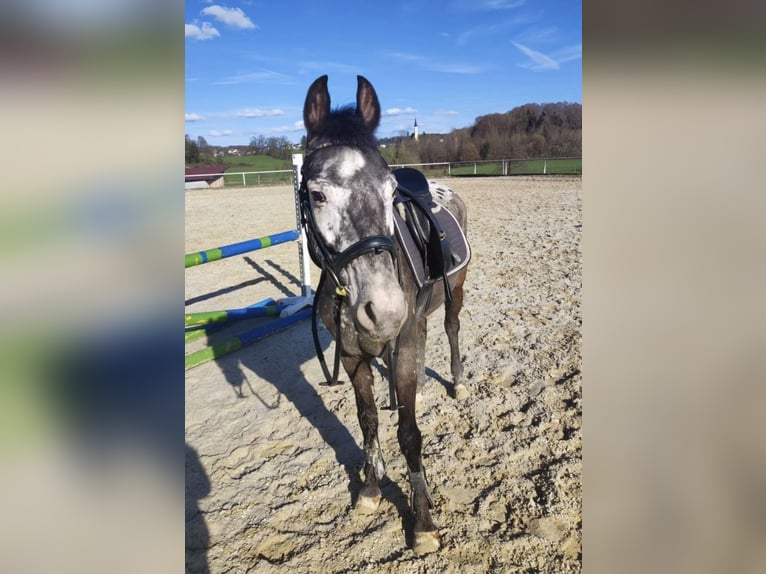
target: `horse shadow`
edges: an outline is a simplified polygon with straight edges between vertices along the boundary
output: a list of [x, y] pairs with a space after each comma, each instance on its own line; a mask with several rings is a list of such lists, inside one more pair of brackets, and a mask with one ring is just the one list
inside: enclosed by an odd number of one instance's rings
[[[365, 454], [347, 427], [326, 404], [324, 399], [329, 393], [340, 392], [354, 393], [348, 381], [341, 387], [333, 388], [320, 385], [320, 381], [308, 381], [300, 367], [307, 362], [317, 360], [311, 330], [311, 319], [305, 319], [280, 332], [234, 352], [215, 359], [228, 385], [233, 389], [236, 400], [256, 400], [269, 409], [282, 408], [282, 401], [287, 400], [297, 411], [300, 416], [311, 423], [322, 439], [333, 451], [336, 461], [343, 467], [348, 479], [349, 504], [354, 507], [363, 485], [360, 475], [365, 459]], [[407, 497], [395, 481], [385, 478], [381, 484], [382, 497], [396, 508], [402, 523], [408, 546], [412, 544], [414, 523]], [[267, 399], [248, 381], [247, 371], [251, 371], [268, 383], [278, 392], [278, 399]], [[250, 265], [270, 281], [279, 292], [294, 294], [272, 273], [249, 258], [245, 258]], [[332, 353], [332, 337], [320, 323], [319, 331], [320, 347], [327, 353]], [[297, 279], [275, 264], [269, 265], [292, 285], [301, 284]], [[225, 338], [227, 333], [216, 333], [208, 339], [210, 344]], [[243, 321], [240, 330], [244, 330], [251, 321]], [[262, 322], [276, 319], [257, 319]]]
[[185, 300], [185, 305], [191, 305], [196, 303], [213, 299], [220, 296], [235, 292], [235, 291], [255, 286], [266, 280], [262, 278], [256, 278], [234, 285], [213, 291], [194, 297]]
[[209, 495], [211, 487], [209, 478], [204, 469], [195, 450], [187, 443], [185, 447], [185, 566], [185, 571], [203, 574], [209, 574], [210, 570], [206, 553], [209, 543], [209, 531], [199, 507], [198, 501]]
[[205, 293], [185, 300], [186, 306], [213, 299], [217, 297], [255, 286], [265, 282], [269, 283], [282, 292], [284, 296], [292, 296], [294, 293], [290, 290], [289, 285], [293, 286], [300, 289], [301, 285], [300, 279], [272, 260], [268, 259], [264, 261], [264, 263], [283, 276], [287, 280], [288, 284], [286, 285], [280, 282], [275, 275], [248, 255], [242, 259], [259, 274], [256, 278], [245, 281], [238, 284]]
[[454, 383], [450, 380], [448, 380], [443, 377], [436, 371], [426, 366], [425, 371], [426, 377], [431, 378], [442, 386], [447, 393], [450, 398], [456, 398], [455, 387]]
[[289, 289], [289, 284], [300, 289], [301, 283], [299, 279], [288, 271], [271, 260], [265, 260], [265, 263], [285, 277], [288, 282], [288, 286], [279, 281], [276, 276], [249, 256], [244, 256], [244, 261], [258, 273], [260, 279], [269, 282], [285, 296], [289, 297], [295, 294]]
[[[432, 379], [443, 387], [447, 394], [451, 398], [455, 398], [455, 390], [454, 383], [446, 379], [433, 369], [425, 367], [425, 376], [422, 387], [418, 385], [418, 392], [422, 392], [428, 383], [428, 379]], [[373, 361], [372, 368], [375, 369], [383, 380], [387, 380], [388, 375], [388, 371], [385, 365], [380, 361]]]

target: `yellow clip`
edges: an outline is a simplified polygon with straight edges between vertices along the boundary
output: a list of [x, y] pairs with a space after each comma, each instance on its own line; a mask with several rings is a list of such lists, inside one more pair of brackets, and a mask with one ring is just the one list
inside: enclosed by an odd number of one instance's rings
[[341, 297], [346, 297], [348, 294], [346, 288], [343, 286], [337, 286], [335, 290], [336, 295], [337, 295]]

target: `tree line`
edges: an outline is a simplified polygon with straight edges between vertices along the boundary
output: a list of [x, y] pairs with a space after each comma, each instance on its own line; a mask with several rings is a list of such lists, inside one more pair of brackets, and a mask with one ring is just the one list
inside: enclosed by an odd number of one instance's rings
[[[379, 139], [384, 158], [391, 164], [448, 162], [553, 157], [578, 157], [582, 155], [582, 106], [578, 103], [523, 104], [505, 113], [495, 113], [477, 117], [474, 123], [469, 127], [457, 129], [447, 134], [420, 134], [417, 141], [411, 135]], [[296, 147], [285, 136], [271, 137], [260, 135], [251, 138], [248, 146], [237, 146], [240, 153], [250, 155], [266, 155], [288, 161]], [[225, 149], [209, 145], [201, 135], [195, 141], [186, 134], [186, 165], [211, 163]], [[305, 147], [305, 136], [302, 137], [300, 148]]]
[[279, 159], [286, 160], [291, 159], [291, 155], [294, 151], [295, 146], [285, 136], [273, 137], [267, 137], [260, 135], [251, 138], [248, 151], [250, 155], [267, 155]]
[[549, 103], [545, 104], [526, 104], [504, 113], [496, 113], [477, 117], [472, 126], [454, 130], [448, 134], [421, 134], [416, 142], [413, 136], [383, 139], [380, 143], [386, 146], [382, 151], [388, 162], [393, 164], [410, 163], [426, 163], [552, 157], [577, 157], [582, 155], [582, 105], [577, 103]]
[[296, 147], [284, 136], [277, 137], [253, 136], [248, 146], [211, 146], [201, 135], [195, 140], [185, 133], [185, 165], [206, 165], [215, 163], [217, 157], [230, 153], [233, 149], [237, 150], [238, 155], [267, 155], [278, 159], [289, 160]]

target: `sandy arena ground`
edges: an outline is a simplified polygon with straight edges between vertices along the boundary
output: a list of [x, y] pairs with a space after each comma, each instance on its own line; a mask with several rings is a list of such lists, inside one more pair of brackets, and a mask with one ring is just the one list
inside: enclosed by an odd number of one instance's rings
[[[406, 467], [396, 439], [396, 417], [388, 411], [380, 412], [380, 440], [390, 480], [383, 488], [383, 502], [375, 515], [358, 515], [351, 506], [363, 459], [352, 386], [320, 387], [321, 371], [312, 343], [309, 319], [254, 345], [186, 371], [186, 559], [188, 572], [236, 573], [256, 572], [327, 573], [356, 572], [565, 573], [581, 571], [582, 482], [581, 273], [581, 178], [442, 178], [463, 197], [469, 209], [468, 237], [473, 251], [462, 314], [461, 345], [470, 397], [460, 401], [450, 397], [448, 349], [440, 310], [429, 321], [426, 385], [418, 405], [424, 459], [435, 504], [434, 519], [441, 531], [442, 548], [433, 554], [417, 558], [406, 543], [408, 485]], [[295, 215], [292, 187], [186, 191], [186, 252], [212, 248], [295, 228]], [[239, 308], [269, 297], [277, 298], [298, 293], [298, 244], [290, 243], [185, 270], [187, 311]], [[387, 383], [377, 372], [378, 407], [387, 404]], [[329, 360], [335, 345], [322, 327], [320, 333]], [[187, 346], [187, 352], [206, 346], [204, 338]], [[312, 283], [318, 284], [319, 271], [312, 266]]]

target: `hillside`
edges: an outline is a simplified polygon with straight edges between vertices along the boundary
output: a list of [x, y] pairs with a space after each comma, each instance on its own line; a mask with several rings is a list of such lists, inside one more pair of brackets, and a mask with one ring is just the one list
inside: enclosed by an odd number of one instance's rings
[[476, 147], [482, 159], [549, 157], [581, 156], [582, 114], [582, 104], [562, 103], [554, 104], [528, 104], [514, 109], [504, 114], [493, 114], [479, 117], [469, 132], [471, 140]]
[[[411, 135], [379, 139], [385, 159], [391, 164], [472, 161], [476, 160], [578, 157], [582, 155], [582, 104], [563, 103], [525, 104], [503, 113], [494, 113], [477, 117], [472, 126], [458, 129], [446, 134], [421, 134], [417, 142]], [[187, 165], [214, 163], [220, 158], [234, 165], [252, 164], [245, 156], [275, 157], [274, 164], [260, 169], [290, 169], [289, 154], [298, 151], [284, 138], [253, 137], [249, 145], [223, 147], [211, 146], [201, 137], [196, 143], [186, 135]], [[239, 155], [235, 158], [229, 156], [234, 150]]]
[[580, 156], [582, 152], [582, 105], [577, 103], [547, 103], [543, 104], [526, 104], [504, 113], [495, 113], [477, 117], [472, 126], [455, 130], [447, 134], [422, 134], [417, 143], [410, 137], [388, 138], [380, 140], [388, 148], [385, 154], [388, 160], [394, 163], [420, 162], [467, 161], [485, 159], [513, 159]]

